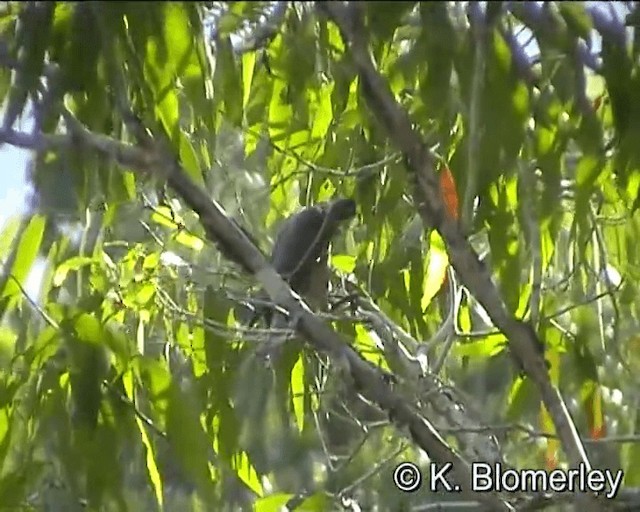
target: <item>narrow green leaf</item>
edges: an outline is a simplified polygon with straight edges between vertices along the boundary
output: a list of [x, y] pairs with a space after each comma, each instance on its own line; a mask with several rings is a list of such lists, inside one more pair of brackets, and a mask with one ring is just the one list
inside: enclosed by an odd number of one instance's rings
[[423, 295], [421, 301], [421, 309], [424, 313], [432, 300], [442, 287], [445, 281], [447, 269], [449, 265], [449, 261], [444, 242], [438, 232], [433, 230], [430, 235], [429, 252], [427, 258], [426, 267], [424, 271]]
[[179, 136], [180, 146], [180, 160], [190, 177], [197, 183], [201, 185], [204, 185], [203, 177], [196, 152], [192, 144], [184, 133], [180, 132]]
[[211, 503], [214, 499], [214, 485], [209, 465], [209, 457], [212, 453], [212, 445], [201, 425], [199, 417], [200, 406], [192, 395], [182, 392], [177, 383], [173, 381], [169, 391], [169, 400], [167, 412], [167, 434], [181, 467], [194, 483], [203, 499]]
[[202, 239], [187, 232], [181, 229], [176, 235], [176, 241], [182, 245], [191, 249], [195, 251], [199, 251], [203, 249], [204, 243]]
[[[154, 446], [147, 432], [147, 427], [137, 415], [135, 416], [136, 422], [146, 454], [146, 466], [153, 489], [156, 501], [161, 510], [163, 509], [163, 483], [156, 461], [156, 455]], [[131, 380], [131, 374], [129, 371], [129, 379]], [[133, 399], [132, 395], [129, 399]]]
[[[38, 215], [33, 215], [20, 235], [19, 242], [17, 246], [14, 260], [9, 273], [24, 287], [27, 278], [40, 249], [46, 225], [46, 220], [44, 216]], [[12, 279], [8, 279], [0, 297], [12, 297], [20, 293], [20, 288]]]
[[304, 427], [305, 413], [304, 407], [305, 399], [305, 370], [303, 358], [303, 353], [301, 352], [291, 372], [291, 389], [293, 408], [297, 427], [301, 433]]
[[242, 451], [234, 457], [234, 463], [233, 465], [238, 476], [255, 494], [261, 497], [264, 492], [259, 477], [246, 452]]
[[623, 450], [624, 472], [624, 485], [630, 487], [635, 487], [640, 485], [640, 445], [637, 443], [631, 443], [626, 450]]
[[242, 58], [242, 71], [243, 93], [243, 109], [246, 110], [250, 97], [256, 60], [256, 52], [246, 52]]
[[362, 324], [357, 324], [355, 327], [356, 334], [355, 343], [358, 350], [364, 358], [379, 367], [385, 370], [389, 370], [387, 363], [383, 356], [379, 347], [374, 338], [375, 334], [371, 333]]
[[243, 100], [244, 94], [238, 67], [235, 60], [231, 43], [228, 38], [219, 38], [217, 42], [216, 65], [214, 75], [214, 89], [216, 93], [216, 97], [220, 97], [224, 106], [224, 116], [225, 120], [234, 126], [238, 126], [242, 123], [243, 113]]
[[21, 224], [21, 219], [18, 217], [13, 217], [6, 221], [0, 234], [0, 258], [5, 259], [12, 247], [15, 239], [19, 232]]
[[53, 278], [53, 286], [57, 287], [61, 286], [70, 271], [76, 271], [84, 266], [89, 265], [95, 262], [94, 258], [83, 256], [75, 256], [63, 262], [56, 269]]

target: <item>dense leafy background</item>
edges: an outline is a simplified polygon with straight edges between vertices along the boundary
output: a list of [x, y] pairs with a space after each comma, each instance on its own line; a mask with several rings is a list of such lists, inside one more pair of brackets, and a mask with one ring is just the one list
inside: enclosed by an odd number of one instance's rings
[[[236, 329], [236, 304], [256, 283], [242, 274], [206, 240], [197, 218], [159, 182], [133, 173], [78, 147], [76, 151], [34, 153], [29, 175], [34, 191], [29, 214], [8, 222], [0, 236], [0, 506], [1, 510], [80, 510], [87, 502], [92, 510], [214, 510], [246, 508], [277, 510], [295, 496], [300, 510], [334, 510], [355, 500], [363, 509], [393, 510], [434, 500], [425, 492], [405, 496], [392, 487], [391, 468], [401, 459], [425, 460], [380, 413], [353, 397], [331, 366], [316, 380], [317, 356], [303, 351], [276, 382], [253, 350], [265, 333]], [[640, 188], [640, 12], [633, 2], [618, 3], [614, 11], [592, 3], [489, 3], [486, 12], [475, 4], [436, 2], [374, 2], [364, 6], [371, 51], [390, 88], [454, 178], [466, 232], [490, 268], [512, 313], [533, 320], [546, 343], [551, 379], [560, 387], [595, 466], [624, 469], [626, 487], [640, 486], [638, 404]], [[359, 206], [358, 219], [335, 242], [331, 261], [338, 293], [340, 277], [358, 281], [390, 319], [416, 339], [426, 343], [440, 327], [448, 311], [441, 244], [424, 232], [407, 192], [409, 185], [403, 162], [366, 106], [338, 29], [309, 3], [123, 3], [1, 2], [0, 7], [0, 97], [4, 103], [2, 133], [33, 123], [45, 133], [61, 133], [60, 101], [91, 131], [130, 141], [121, 113], [124, 100], [155, 135], [163, 137], [189, 174], [239, 222], [268, 254], [277, 222], [302, 206], [339, 195], [355, 197]], [[511, 463], [518, 467], [555, 467], [565, 462], [539, 398], [528, 381], [519, 379], [504, 351], [504, 337], [493, 330], [473, 298], [465, 295], [456, 309], [456, 341], [439, 374], [469, 398], [486, 423], [494, 425]], [[342, 309], [333, 324], [373, 363], [388, 367], [374, 335]], [[23, 284], [37, 265], [46, 268], [37, 297], [27, 295]]]

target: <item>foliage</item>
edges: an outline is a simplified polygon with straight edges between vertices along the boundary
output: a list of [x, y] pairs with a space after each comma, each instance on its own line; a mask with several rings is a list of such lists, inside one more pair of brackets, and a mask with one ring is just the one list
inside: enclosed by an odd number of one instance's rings
[[[258, 288], [208, 240], [199, 220], [158, 177], [142, 176], [76, 144], [35, 153], [29, 176], [35, 195], [30, 213], [4, 225], [0, 241], [0, 503], [4, 510], [75, 510], [83, 503], [96, 510], [278, 510], [287, 503], [299, 510], [335, 509], [354, 500], [364, 509], [393, 510], [434, 501], [428, 491], [405, 495], [393, 487], [390, 471], [400, 460], [424, 461], [422, 455], [381, 411], [359, 399], [340, 369], [309, 348], [288, 354], [273, 372], [258, 354], [269, 333], [237, 323], [239, 301]], [[359, 219], [334, 242], [331, 259], [336, 303], [350, 285], [371, 296], [381, 311], [434, 361], [443, 358], [439, 376], [465, 397], [486, 424], [494, 426], [508, 460], [515, 467], [552, 468], [567, 462], [539, 396], [506, 357], [505, 340], [469, 293], [450, 293], [459, 283], [444, 281], [447, 253], [438, 234], [425, 232], [408, 193], [411, 177], [365, 100], [340, 30], [311, 3], [280, 4], [251, 2], [203, 3], [4, 2], [0, 19], [0, 94], [5, 109], [0, 141], [38, 150], [38, 140], [14, 136], [27, 119], [46, 135], [63, 135], [62, 105], [91, 132], [132, 144], [137, 141], [125, 113], [130, 109], [181, 165], [269, 253], [278, 222], [302, 206], [342, 195], [356, 198]], [[640, 239], [640, 37], [637, 26], [626, 29], [616, 17], [580, 3], [489, 3], [486, 12], [472, 4], [436, 2], [371, 2], [363, 5], [371, 52], [388, 86], [438, 156], [451, 206], [459, 203], [461, 225], [494, 278], [511, 313], [531, 321], [545, 342], [550, 377], [565, 397], [594, 467], [623, 468], [627, 487], [640, 485], [636, 374], [639, 319]], [[396, 371], [372, 325], [342, 306], [328, 320], [377, 368]], [[443, 324], [455, 338], [449, 353], [439, 335]], [[41, 273], [37, 291], [24, 288], [33, 273]], [[455, 432], [445, 433], [455, 447]]]

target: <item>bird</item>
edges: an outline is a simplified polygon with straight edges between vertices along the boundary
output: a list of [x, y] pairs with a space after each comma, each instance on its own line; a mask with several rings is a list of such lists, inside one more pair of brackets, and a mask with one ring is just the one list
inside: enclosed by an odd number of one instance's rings
[[340, 198], [305, 208], [283, 221], [278, 230], [271, 255], [271, 262], [275, 270], [288, 281], [292, 289], [307, 301], [312, 309], [326, 310], [329, 276], [328, 261], [328, 248], [341, 223], [352, 218], [356, 212], [356, 203], [351, 199]]
[[[328, 306], [328, 287], [330, 275], [328, 264], [328, 250], [332, 239], [336, 234], [341, 223], [354, 217], [356, 213], [356, 202], [349, 198], [338, 198], [333, 200], [306, 207], [285, 219], [278, 227], [270, 258], [270, 262], [278, 274], [289, 283], [290, 287], [315, 311], [326, 311]], [[252, 324], [261, 316], [270, 328], [286, 328], [288, 321], [286, 315], [271, 308], [257, 306], [254, 310], [251, 320], [247, 323]], [[258, 295], [260, 304], [266, 302], [268, 298], [264, 292]]]
[[[353, 199], [338, 198], [306, 207], [285, 219], [278, 225], [270, 259], [270, 263], [276, 271], [305, 302], [313, 311], [325, 311], [328, 307], [328, 289], [330, 274], [328, 266], [329, 245], [337, 233], [340, 225], [356, 215], [356, 204]], [[291, 322], [287, 314], [269, 304], [269, 298], [263, 290], [251, 301], [239, 310], [242, 316], [237, 317], [241, 323], [253, 325], [260, 317], [271, 330], [267, 337], [261, 339], [259, 344], [249, 349], [252, 356], [244, 359], [242, 374], [250, 376], [252, 384], [248, 393], [244, 386], [238, 385], [237, 406], [242, 410], [250, 404], [255, 404], [255, 410], [248, 408], [246, 414], [252, 417], [251, 430], [256, 431], [256, 425], [261, 425], [260, 431], [265, 431], [272, 423], [266, 422], [264, 411], [265, 404], [275, 402], [280, 433], [288, 432], [287, 426], [291, 421], [291, 375], [294, 367], [301, 355], [302, 343], [286, 331], [290, 326]], [[320, 372], [318, 362], [314, 360], [307, 368], [312, 372]], [[253, 311], [249, 312], [245, 307], [253, 302]], [[252, 316], [248, 323], [242, 317]]]

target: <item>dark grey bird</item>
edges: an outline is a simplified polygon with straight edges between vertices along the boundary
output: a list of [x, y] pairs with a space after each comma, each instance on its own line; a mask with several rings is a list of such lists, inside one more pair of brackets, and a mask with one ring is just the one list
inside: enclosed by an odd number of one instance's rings
[[[356, 213], [356, 204], [352, 199], [341, 198], [307, 207], [306, 207], [283, 221], [278, 228], [270, 260], [274, 268], [306, 302], [313, 310], [323, 311], [327, 310], [329, 274], [328, 261], [328, 248], [341, 223], [354, 217]], [[253, 315], [253, 321], [259, 316], [263, 316], [270, 327], [285, 328], [288, 322], [284, 315], [273, 311], [273, 309], [257, 306]], [[262, 293], [259, 299], [267, 300], [266, 294]]]

